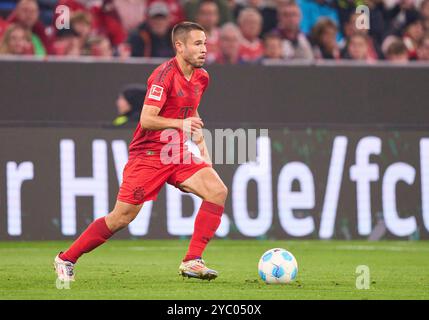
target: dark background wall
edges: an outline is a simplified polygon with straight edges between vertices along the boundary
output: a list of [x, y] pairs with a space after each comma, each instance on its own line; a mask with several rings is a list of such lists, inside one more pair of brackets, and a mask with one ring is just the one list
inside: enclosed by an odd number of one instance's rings
[[[371, 66], [290, 65], [286, 66], [211, 66], [207, 67], [211, 77], [211, 85], [202, 102], [201, 113], [207, 121], [234, 124], [239, 122], [283, 124], [359, 124], [426, 125], [429, 114], [429, 67]], [[86, 122], [111, 121], [115, 115], [114, 102], [121, 87], [126, 83], [145, 82], [156, 65], [132, 63], [86, 63], [66, 62], [0, 61], [0, 104], [2, 121], [61, 121]]]
[[[265, 185], [237, 176], [241, 165], [215, 165], [231, 192], [224, 212], [228, 220], [226, 236], [233, 238], [249, 237], [356, 238], [428, 238], [429, 234], [429, 158], [429, 107], [429, 67], [325, 65], [290, 65], [286, 66], [215, 66], [207, 68], [211, 76], [211, 85], [202, 102], [200, 111], [208, 128], [268, 128], [270, 140], [263, 156], [267, 158], [263, 177], [271, 177], [271, 183]], [[94, 63], [15, 61], [0, 61], [0, 239], [55, 239], [72, 238], [86, 227], [96, 215], [105, 215], [115, 202], [123, 163], [117, 161], [121, 158], [126, 161], [126, 149], [134, 128], [117, 129], [99, 124], [109, 123], [116, 115], [115, 101], [121, 87], [127, 83], [144, 82], [156, 65], [152, 64], [98, 62]], [[184, 231], [179, 235], [190, 235], [192, 226], [174, 216], [179, 210], [167, 210], [167, 204], [179, 201], [165, 188], [151, 210], [147, 233], [123, 231], [119, 236], [125, 238], [140, 236], [159, 238], [178, 236], [174, 229], [182, 226]], [[96, 141], [107, 149], [99, 154], [106, 158], [95, 166], [103, 169], [104, 179], [96, 185], [103, 190], [102, 210], [94, 211], [93, 189], [69, 202], [63, 198], [69, 192], [61, 189], [66, 180], [60, 170], [75, 162], [76, 170], [72, 176], [92, 178], [96, 152], [91, 147]], [[284, 170], [298, 163], [301, 168], [306, 167], [314, 184], [314, 204], [309, 208], [295, 208], [292, 216], [279, 206], [291, 203], [284, 191], [288, 184]], [[367, 152], [359, 144], [368, 140], [368, 163], [377, 167], [378, 177], [370, 181], [369, 197], [358, 195], [357, 179], [352, 179], [352, 171], [360, 152]], [[67, 234], [62, 229], [68, 222], [63, 219], [64, 212], [76, 206], [75, 233]], [[308, 217], [312, 225], [298, 236], [287, 226]], [[196, 207], [189, 196], [183, 196], [182, 214], [188, 218]], [[330, 175], [335, 177], [335, 169], [341, 167], [341, 176], [336, 178], [338, 190], [327, 188]], [[371, 206], [370, 217], [358, 212], [359, 201], [369, 201]], [[323, 236], [322, 219], [332, 214], [330, 234]], [[60, 145], [64, 141], [72, 141], [75, 147], [62, 156]], [[246, 187], [247, 196], [231, 196], [238, 184]], [[359, 225], [368, 221], [377, 234], [359, 231]], [[303, 186], [295, 179], [290, 189], [299, 192]], [[375, 143], [381, 146], [380, 154], [371, 154]], [[237, 211], [236, 203], [248, 210], [244, 215]], [[18, 186], [18, 175], [28, 175], [22, 184]], [[118, 151], [112, 146], [119, 141], [124, 147]], [[15, 226], [19, 226], [19, 234], [14, 234]], [[266, 210], [260, 203], [270, 204]], [[268, 221], [266, 228], [257, 229]], [[336, 141], [340, 147], [334, 153]]]

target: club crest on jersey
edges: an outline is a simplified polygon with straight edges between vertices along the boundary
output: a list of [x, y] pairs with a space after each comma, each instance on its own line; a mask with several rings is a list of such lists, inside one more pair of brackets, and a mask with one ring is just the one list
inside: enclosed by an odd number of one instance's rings
[[136, 187], [135, 189], [134, 187], [133, 193], [134, 199], [138, 201], [143, 201], [145, 194], [145, 192], [143, 188], [141, 187]]
[[163, 87], [156, 85], [152, 85], [149, 92], [149, 98], [152, 99], [159, 101], [160, 101], [163, 93]]

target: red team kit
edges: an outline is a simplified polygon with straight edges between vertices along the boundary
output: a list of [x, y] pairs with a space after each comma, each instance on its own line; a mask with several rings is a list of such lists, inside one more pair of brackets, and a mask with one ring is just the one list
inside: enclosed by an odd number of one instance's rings
[[[190, 153], [184, 144], [186, 138], [183, 132], [179, 130], [170, 135], [170, 139], [162, 139], [162, 130], [153, 131], [143, 129], [139, 122], [129, 147], [129, 160], [125, 167], [123, 175], [123, 182], [118, 193], [118, 200], [132, 204], [140, 204], [146, 201], [155, 200], [159, 191], [166, 182], [176, 187], [202, 168], [210, 166]], [[148, 90], [144, 104], [158, 107], [161, 109], [158, 115], [167, 118], [185, 119], [194, 115], [200, 102], [201, 98], [209, 83], [209, 75], [203, 68], [195, 69], [189, 82], [185, 77], [177, 62], [176, 58], [172, 58], [155, 69], [148, 80]], [[176, 150], [181, 151], [176, 155], [163, 155], [163, 149], [168, 150]], [[169, 164], [161, 160], [180, 157], [179, 162], [173, 161]], [[164, 148], [166, 144], [177, 145], [177, 148]]]

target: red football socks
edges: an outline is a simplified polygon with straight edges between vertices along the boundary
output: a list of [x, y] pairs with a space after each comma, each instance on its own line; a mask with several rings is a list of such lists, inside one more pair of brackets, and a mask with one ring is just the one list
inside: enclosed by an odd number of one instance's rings
[[189, 245], [188, 251], [183, 261], [186, 261], [201, 258], [203, 252], [206, 246], [211, 239], [214, 235], [221, 222], [221, 217], [223, 213], [224, 207], [207, 201], [203, 201], [199, 211], [198, 211], [196, 219], [194, 225], [194, 232]]
[[105, 221], [105, 216], [92, 222], [84, 232], [80, 236], [71, 246], [65, 253], [61, 253], [59, 257], [63, 260], [69, 261], [75, 264], [79, 257], [84, 254], [91, 251], [105, 242], [110, 238], [113, 234], [109, 229]]
[[[183, 261], [186, 261], [201, 258], [203, 252], [208, 243], [214, 235], [221, 222], [221, 217], [223, 213], [224, 207], [207, 201], [203, 201], [195, 221], [194, 228], [194, 232], [189, 245], [188, 251]], [[84, 253], [88, 253], [108, 240], [113, 234], [109, 229], [105, 221], [105, 217], [102, 217], [91, 223], [88, 227], [70, 247], [66, 252], [60, 254], [60, 259], [75, 263]]]

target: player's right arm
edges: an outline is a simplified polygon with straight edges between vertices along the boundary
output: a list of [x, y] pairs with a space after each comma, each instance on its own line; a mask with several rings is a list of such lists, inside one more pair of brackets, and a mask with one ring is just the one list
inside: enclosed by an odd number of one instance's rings
[[184, 119], [178, 119], [166, 118], [158, 115], [161, 109], [157, 106], [154, 106], [145, 104], [142, 109], [140, 120], [140, 124], [143, 129], [151, 130], [176, 129], [185, 131], [187, 133], [191, 133], [195, 132], [203, 127], [203, 121], [198, 117], [191, 117]]

